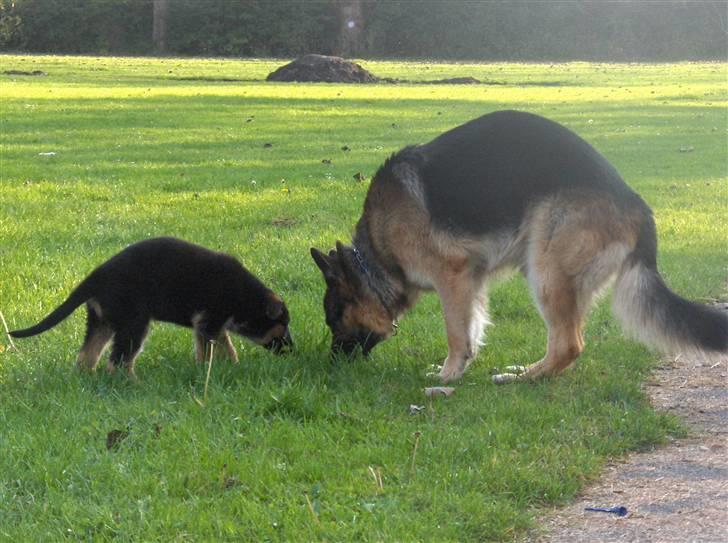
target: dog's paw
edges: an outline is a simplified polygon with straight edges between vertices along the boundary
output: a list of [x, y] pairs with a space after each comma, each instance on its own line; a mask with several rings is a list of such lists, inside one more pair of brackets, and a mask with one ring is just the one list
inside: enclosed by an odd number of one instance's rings
[[449, 368], [445, 365], [437, 375], [437, 376], [442, 383], [448, 383], [457, 380], [461, 378], [464, 372], [460, 370]]

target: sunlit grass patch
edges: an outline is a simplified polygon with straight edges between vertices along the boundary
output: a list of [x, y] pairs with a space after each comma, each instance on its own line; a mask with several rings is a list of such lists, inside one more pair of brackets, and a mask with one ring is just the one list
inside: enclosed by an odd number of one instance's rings
[[[204, 407], [199, 406], [206, 370], [193, 362], [191, 331], [156, 323], [138, 363], [139, 386], [120, 376], [74, 374], [71, 368], [84, 331], [82, 310], [45, 335], [19, 342], [15, 353], [0, 333], [0, 536], [7, 539], [47, 541], [59, 539], [465, 541], [508, 540], [528, 526], [533, 508], [565, 502], [596, 474], [607, 458], [653, 444], [681, 431], [672, 419], [652, 412], [639, 388], [656, 357], [623, 337], [604, 300], [593, 311], [586, 332], [587, 348], [575, 368], [559, 379], [498, 389], [489, 382], [492, 368], [535, 361], [543, 355], [547, 333], [521, 277], [493, 287], [488, 343], [450, 399], [430, 401], [421, 394], [431, 365], [443, 361], [447, 347], [439, 302], [429, 295], [400, 323], [400, 335], [376, 348], [369, 361], [331, 362], [322, 306], [323, 282], [308, 253], [310, 247], [329, 248], [337, 238], [348, 242], [373, 172], [392, 151], [434, 136], [478, 115], [503, 108], [530, 110], [562, 122], [594, 144], [653, 207], [660, 237], [660, 268], [673, 289], [695, 299], [725, 298], [728, 225], [722, 218], [728, 205], [725, 64], [485, 64], [362, 62], [374, 74], [418, 83], [352, 85], [264, 83], [265, 76], [283, 60], [138, 59], [1, 55], [0, 66], [0, 308], [11, 327], [27, 326], [54, 308], [88, 271], [135, 240], [170, 234], [234, 254], [285, 298], [291, 311], [297, 353], [279, 358], [236, 339], [242, 363], [215, 362]], [[482, 85], [427, 85], [420, 81], [467, 75], [479, 78]], [[30, 77], [1, 75], [7, 69], [43, 70], [48, 76]], [[106, 438], [113, 429], [126, 436], [108, 450]], [[409, 405], [424, 406], [420, 415], [410, 415]]]

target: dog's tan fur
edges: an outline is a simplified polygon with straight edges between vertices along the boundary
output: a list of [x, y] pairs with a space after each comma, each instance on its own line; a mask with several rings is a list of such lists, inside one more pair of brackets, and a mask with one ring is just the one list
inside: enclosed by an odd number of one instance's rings
[[[527, 377], [533, 378], [558, 374], [575, 360], [583, 350], [582, 329], [586, 313], [593, 298], [616, 274], [623, 259], [635, 246], [640, 217], [623, 216], [614, 204], [596, 194], [584, 194], [577, 198], [547, 200], [531, 211], [524, 231], [502, 239], [458, 239], [429, 225], [427, 211], [410, 192], [391, 190], [374, 191], [369, 195], [361, 221], [366, 225], [378, 254], [395, 255], [408, 280], [406, 287], [411, 296], [422, 290], [434, 289], [441, 299], [448, 341], [448, 355], [438, 376], [444, 381], [458, 380], [477, 353], [486, 319], [484, 291], [489, 278], [505, 269], [521, 268], [531, 270], [528, 279], [538, 306], [548, 326], [548, 344], [546, 356], [528, 368]], [[376, 327], [370, 307], [367, 312], [357, 312], [357, 320]], [[385, 318], [381, 306], [377, 320]], [[490, 264], [482, 269], [483, 261]]]
[[[430, 225], [427, 212], [414, 193], [404, 186], [389, 186], [370, 191], [357, 230], [366, 229], [372, 248], [385, 262], [404, 271], [403, 280], [391, 279], [406, 301], [399, 309], [399, 314], [412, 305], [422, 291], [435, 290], [441, 299], [448, 341], [448, 354], [438, 375], [445, 383], [460, 378], [482, 343], [483, 327], [488, 324], [486, 294], [487, 281], [507, 270], [528, 270], [527, 277], [535, 300], [548, 327], [548, 342], [546, 355], [528, 368], [524, 378], [530, 379], [558, 374], [570, 365], [583, 351], [582, 329], [587, 311], [593, 299], [613, 279], [625, 257], [635, 247], [640, 217], [627, 215], [602, 195], [585, 193], [580, 195], [546, 200], [531, 210], [521, 231], [478, 239], [457, 238]], [[384, 338], [391, 336], [390, 311], [373, 297], [359, 294], [344, 308], [343, 327], [350, 328], [360, 326], [375, 331]], [[345, 281], [339, 287], [349, 299], [356, 289]]]
[[79, 370], [93, 371], [96, 367], [101, 356], [111, 340], [114, 332], [108, 327], [102, 327], [95, 331], [93, 335], [86, 339], [79, 353], [77, 360], [77, 366]]

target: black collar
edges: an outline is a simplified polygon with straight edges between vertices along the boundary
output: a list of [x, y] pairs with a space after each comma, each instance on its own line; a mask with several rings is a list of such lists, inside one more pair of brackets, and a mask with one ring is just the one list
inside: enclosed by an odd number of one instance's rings
[[354, 246], [352, 246], [352, 250], [356, 261], [363, 273], [367, 274], [369, 273], [369, 269], [363, 256], [359, 250]]
[[385, 301], [385, 297], [380, 290], [378, 285], [374, 284], [378, 280], [385, 280], [380, 273], [378, 278], [373, 278], [368, 265], [362, 253], [353, 245], [351, 246], [354, 257], [354, 259], [362, 272], [369, 280], [369, 286], [376, 296], [380, 303], [392, 320], [392, 327], [393, 335], [396, 335], [398, 331], [396, 320], [391, 313], [389, 305]]

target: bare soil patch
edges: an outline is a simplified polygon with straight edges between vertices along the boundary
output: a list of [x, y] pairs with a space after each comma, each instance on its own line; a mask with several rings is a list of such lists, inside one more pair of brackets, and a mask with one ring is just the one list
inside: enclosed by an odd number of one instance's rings
[[[595, 542], [728, 543], [728, 356], [704, 360], [680, 358], [662, 363], [645, 387], [656, 409], [673, 413], [684, 419], [691, 429], [691, 436], [643, 453], [634, 454], [620, 461], [611, 463], [597, 484], [587, 489], [574, 503], [563, 509], [552, 511], [541, 519], [539, 533], [532, 534], [526, 539], [540, 543]], [[585, 512], [585, 506], [626, 506], [629, 513], [624, 517], [603, 513]]]
[[360, 83], [371, 83], [379, 81], [379, 78], [370, 73], [358, 64], [339, 57], [313, 54], [309, 54], [299, 58], [279, 68], [268, 75], [267, 81], [300, 82]]

